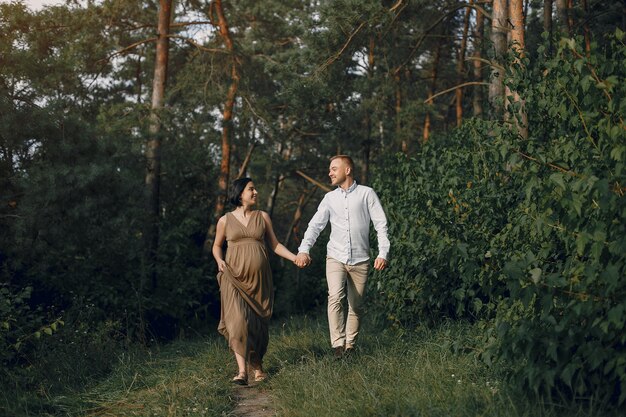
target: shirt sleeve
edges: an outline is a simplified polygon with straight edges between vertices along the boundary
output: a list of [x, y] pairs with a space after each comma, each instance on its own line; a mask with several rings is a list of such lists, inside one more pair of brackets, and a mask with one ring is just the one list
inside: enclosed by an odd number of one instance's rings
[[368, 198], [368, 205], [371, 219], [377, 234], [378, 247], [379, 251], [378, 257], [387, 260], [389, 255], [390, 247], [390, 243], [387, 232], [388, 231], [387, 220], [386, 216], [380, 201], [376, 193], [372, 190]]
[[320, 203], [316, 212], [310, 221], [301, 243], [298, 249], [298, 253], [309, 253], [310, 250], [315, 243], [319, 235], [324, 229], [328, 222], [330, 213], [329, 212], [327, 195], [326, 195]]

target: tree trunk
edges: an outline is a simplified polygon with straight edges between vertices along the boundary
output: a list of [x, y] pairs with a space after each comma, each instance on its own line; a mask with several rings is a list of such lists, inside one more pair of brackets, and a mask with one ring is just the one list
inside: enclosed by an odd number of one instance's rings
[[[150, 137], [146, 145], [146, 168], [145, 185], [147, 216], [146, 226], [144, 235], [146, 258], [145, 262], [147, 274], [150, 277], [153, 289], [157, 284], [156, 264], [159, 239], [161, 148], [161, 115], [164, 105], [165, 91], [167, 75], [169, 40], [169, 33], [172, 4], [172, 0], [160, 0], [158, 20], [158, 38], [156, 44], [156, 56], [149, 127], [149, 133]], [[140, 291], [143, 292], [143, 279]]]
[[402, 89], [401, 81], [400, 68], [397, 68], [394, 74], [395, 88], [395, 128], [396, 140], [401, 139], [401, 151], [407, 154], [408, 150], [408, 144], [402, 133], [402, 123], [401, 119], [402, 103]]
[[[493, 0], [492, 25], [492, 32], [491, 36], [495, 51], [495, 55], [494, 59], [497, 64], [501, 64], [507, 49], [507, 0]], [[504, 74], [500, 68], [492, 66], [491, 79], [489, 90], [489, 100], [494, 110], [495, 117], [500, 118], [503, 112], [504, 90], [504, 86], [503, 82]]]
[[222, 129], [221, 142], [222, 154], [220, 168], [220, 174], [218, 180], [218, 194], [212, 220], [208, 230], [204, 245], [204, 253], [207, 255], [211, 253], [213, 240], [214, 240], [217, 222], [224, 212], [227, 195], [228, 185], [230, 170], [230, 160], [231, 148], [230, 139], [232, 128], [233, 111], [240, 77], [238, 70], [238, 64], [237, 59], [234, 53], [234, 47], [229, 29], [228, 23], [224, 14], [221, 0], [214, 0], [212, 6], [217, 14], [220, 35], [223, 40], [227, 50], [231, 55], [231, 67], [230, 72], [231, 80], [224, 106], [222, 118]]
[[543, 30], [549, 34], [549, 42], [548, 53], [551, 57], [552, 53], [552, 15], [553, 7], [552, 9], [553, 0], [544, 0], [543, 17]]
[[136, 95], [137, 104], [140, 104], [142, 101], [142, 69], [141, 65], [142, 55], [144, 54], [140, 54], [137, 59], [136, 73], [135, 75], [137, 86], [137, 97]]
[[573, 2], [573, 0], [568, 0], [567, 7], [568, 17], [567, 21], [568, 25], [568, 32], [567, 32], [570, 37], [573, 37], [574, 23]]
[[252, 154], [255, 148], [256, 148], [257, 143], [253, 138], [253, 140], [249, 147], [246, 155], [244, 160], [241, 165], [237, 175], [236, 179], [238, 179], [242, 178], [245, 174], [250, 163]]
[[272, 190], [268, 198], [267, 206], [266, 207], [266, 211], [271, 218], [273, 216], [273, 212], [280, 184], [284, 181], [285, 177], [282, 173], [278, 173], [276, 177], [273, 185]]
[[[283, 240], [283, 244], [287, 247], [292, 236], [293, 236], [297, 239], [299, 224], [302, 217], [303, 210], [317, 189], [317, 186], [313, 186], [310, 190], [304, 192], [299, 196], [296, 210], [295, 210], [293, 218], [285, 237]], [[300, 244], [298, 241], [296, 243]]]
[[561, 36], [569, 36], [570, 31], [567, 4], [568, 6], [568, 0], [556, 0], [557, 18], [558, 25]]
[[[459, 49], [457, 65], [457, 85], [461, 85], [464, 81], [465, 58], [465, 54], [467, 43], [467, 39], [469, 28], [469, 21], [472, 8], [468, 6], [465, 10], [464, 24], [463, 28], [461, 44]], [[456, 123], [457, 127], [461, 127], [463, 116], [463, 87], [457, 87], [455, 91], [456, 102]], [[473, 0], [469, 0], [469, 5], [473, 4]]]
[[[512, 26], [511, 35], [512, 43], [511, 48], [519, 56], [515, 60], [513, 65], [517, 65], [522, 66], [521, 58], [524, 57], [525, 42], [523, 4], [523, 0], [510, 0], [510, 7], [509, 20]], [[528, 123], [524, 100], [522, 100], [517, 91], [510, 91], [507, 86], [507, 96], [512, 96], [512, 101], [520, 103], [520, 109], [517, 115], [514, 115], [515, 119], [515, 123], [519, 133], [525, 140], [528, 136]]]
[[423, 130], [423, 143], [428, 142], [430, 136], [431, 118], [431, 109], [433, 105], [432, 97], [435, 92], [437, 85], [438, 70], [441, 52], [442, 45], [444, 37], [441, 35], [437, 44], [434, 56], [431, 73], [431, 84], [428, 93], [428, 99], [426, 102], [427, 106], [426, 111]]
[[[363, 127], [365, 131], [365, 139], [362, 148], [363, 152], [362, 154], [363, 160], [360, 182], [364, 185], [368, 183], [370, 160], [371, 154], [372, 134], [371, 111], [366, 107], [363, 123]], [[371, 82], [374, 68], [374, 54], [375, 40], [373, 35], [370, 35], [369, 41], [368, 60], [368, 68], [367, 73], [368, 81]]]
[[588, 57], [591, 50], [591, 34], [589, 26], [589, 9], [587, 0], [582, 0], [583, 14], [583, 27], [585, 42], [585, 50]]
[[[480, 10], [476, 10], [476, 24], [474, 34], [474, 59], [473, 63], [474, 71], [474, 81], [479, 82], [483, 82], [482, 71], [482, 54], [484, 30], [484, 15]], [[474, 117], [480, 117], [483, 112], [483, 87], [479, 85], [473, 89], [473, 113]]]
[[[273, 215], [273, 210], [274, 210], [278, 192], [283, 181], [285, 180], [286, 176], [283, 172], [279, 172], [276, 177], [274, 183], [272, 190], [268, 199], [266, 210], [271, 218]], [[291, 143], [285, 150], [281, 142], [279, 151], [284, 161], [288, 161], [291, 156], [293, 148], [292, 149]], [[284, 129], [285, 126], [282, 123], [280, 127]], [[282, 171], [282, 166], [278, 168]]]

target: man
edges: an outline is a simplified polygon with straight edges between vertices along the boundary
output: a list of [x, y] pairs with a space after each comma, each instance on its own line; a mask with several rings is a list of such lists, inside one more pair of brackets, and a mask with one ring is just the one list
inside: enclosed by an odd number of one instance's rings
[[[338, 155], [331, 158], [329, 172], [331, 184], [338, 187], [325, 195], [309, 224], [302, 241], [295, 262], [297, 266], [304, 267], [310, 264], [311, 260], [309, 253], [317, 238], [330, 220], [331, 232], [327, 248], [326, 274], [328, 286], [328, 315], [331, 345], [337, 358], [352, 352], [358, 335], [360, 320], [363, 308], [364, 295], [369, 267], [369, 233], [371, 220], [377, 233], [378, 239], [379, 253], [374, 262], [374, 269], [381, 270], [386, 268], [390, 243], [387, 236], [387, 220], [379, 199], [373, 189], [356, 183], [354, 179], [354, 164], [352, 159], [345, 155]], [[346, 298], [346, 285], [347, 283], [348, 315], [346, 320], [342, 301]]]

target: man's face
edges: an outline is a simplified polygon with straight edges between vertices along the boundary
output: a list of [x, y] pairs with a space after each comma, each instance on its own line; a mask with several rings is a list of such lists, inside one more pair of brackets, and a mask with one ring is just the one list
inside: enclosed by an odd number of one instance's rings
[[345, 182], [347, 178], [348, 172], [349, 174], [349, 169], [346, 163], [340, 157], [331, 161], [329, 168], [329, 175], [331, 182], [331, 184], [335, 186], [339, 186]]

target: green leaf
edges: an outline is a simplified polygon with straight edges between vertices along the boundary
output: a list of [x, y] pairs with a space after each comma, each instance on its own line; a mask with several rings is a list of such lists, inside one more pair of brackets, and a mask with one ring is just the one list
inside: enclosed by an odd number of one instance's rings
[[562, 173], [553, 173], [549, 178], [550, 180], [558, 185], [564, 190], [566, 189], [565, 183], [564, 181], [564, 177]]
[[530, 270], [531, 277], [532, 281], [536, 284], [538, 284], [541, 278], [542, 273], [542, 269], [540, 268], [535, 268]]
[[617, 328], [622, 328], [624, 323], [624, 306], [621, 304], [611, 308], [608, 312], [608, 318], [611, 323], [615, 324]]

